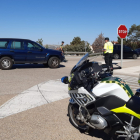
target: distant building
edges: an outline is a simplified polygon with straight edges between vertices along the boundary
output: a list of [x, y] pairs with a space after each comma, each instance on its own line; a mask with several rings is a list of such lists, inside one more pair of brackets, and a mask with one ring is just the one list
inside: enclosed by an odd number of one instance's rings
[[48, 46], [49, 49], [54, 49], [55, 50], [61, 45], [51, 45], [47, 44], [43, 46], [49, 45]]
[[118, 42], [116, 41], [112, 41], [113, 44], [118, 44]]

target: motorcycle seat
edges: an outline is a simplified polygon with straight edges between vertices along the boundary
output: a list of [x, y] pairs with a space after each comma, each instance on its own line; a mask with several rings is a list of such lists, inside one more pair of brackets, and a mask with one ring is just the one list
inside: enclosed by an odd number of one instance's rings
[[132, 96], [126, 104], [126, 107], [130, 109], [138, 114], [140, 114], [140, 97], [136, 96]]

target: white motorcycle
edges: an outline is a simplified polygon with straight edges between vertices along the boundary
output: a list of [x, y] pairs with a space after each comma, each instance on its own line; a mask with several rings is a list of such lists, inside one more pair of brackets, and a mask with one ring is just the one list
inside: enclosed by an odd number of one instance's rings
[[68, 89], [69, 89], [68, 93], [71, 98], [69, 102], [68, 108], [68, 112], [70, 120], [75, 127], [82, 130], [86, 130], [89, 127], [96, 129], [103, 130], [109, 135], [113, 138], [117, 136], [117, 138], [122, 137], [128, 140], [137, 140], [140, 135], [140, 100], [139, 96], [140, 92], [139, 88], [134, 96], [133, 93], [129, 86], [126, 82], [121, 79], [117, 77], [111, 77], [110, 72], [106, 72], [98, 62], [92, 61], [94, 62], [89, 62], [88, 58], [89, 54], [87, 53], [73, 68], [68, 79], [67, 75], [60, 80], [64, 83], [68, 85]]

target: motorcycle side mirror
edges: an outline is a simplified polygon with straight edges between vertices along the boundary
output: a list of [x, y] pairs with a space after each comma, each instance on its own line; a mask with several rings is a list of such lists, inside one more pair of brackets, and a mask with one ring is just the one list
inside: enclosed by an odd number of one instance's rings
[[68, 84], [69, 83], [68, 78], [68, 76], [65, 76], [61, 78], [61, 82], [65, 84]]

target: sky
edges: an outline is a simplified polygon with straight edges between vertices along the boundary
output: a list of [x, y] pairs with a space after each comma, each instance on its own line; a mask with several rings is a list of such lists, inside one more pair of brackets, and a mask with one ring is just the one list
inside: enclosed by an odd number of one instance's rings
[[100, 33], [104, 33], [104, 37], [109, 37], [111, 41], [117, 41], [117, 29], [121, 24], [125, 25], [129, 29], [133, 24], [140, 25], [140, 0], [0, 0], [0, 38], [19, 38], [30, 39], [36, 41], [42, 38], [43, 40], [43, 44], [53, 44], [60, 45], [62, 40], [66, 44], [70, 44], [74, 37], [79, 37], [83, 40], [89, 42], [91, 45]]

